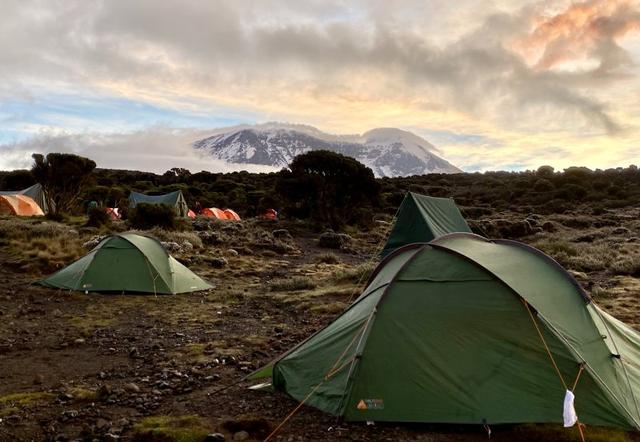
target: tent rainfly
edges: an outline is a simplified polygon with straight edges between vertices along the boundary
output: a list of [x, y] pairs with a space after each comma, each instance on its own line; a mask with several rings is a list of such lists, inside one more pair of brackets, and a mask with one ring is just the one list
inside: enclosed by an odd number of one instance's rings
[[20, 216], [43, 216], [44, 214], [39, 205], [30, 197], [23, 195], [0, 195], [0, 215], [4, 214]]
[[129, 208], [135, 208], [137, 204], [141, 203], [156, 204], [163, 204], [175, 207], [176, 215], [180, 217], [187, 217], [189, 209], [185, 199], [181, 191], [177, 191], [161, 195], [147, 195], [135, 192], [131, 192], [129, 196]]
[[220, 220], [226, 220], [228, 219], [226, 214], [224, 210], [217, 208], [214, 207], [210, 208], [204, 208], [202, 211], [202, 215], [206, 217], [219, 219]]
[[231, 209], [224, 209], [224, 213], [227, 219], [230, 220], [238, 221], [241, 220], [240, 216], [234, 211]]
[[600, 309], [557, 262], [530, 246], [507, 240], [489, 240], [474, 234], [454, 233], [426, 243], [407, 245], [396, 250], [380, 263], [360, 297], [336, 320], [249, 378], [271, 377], [273, 386], [298, 400], [349, 421], [386, 421], [464, 424], [563, 423], [563, 408], [573, 406], [582, 424], [640, 429], [640, 334]]
[[43, 285], [63, 289], [98, 292], [135, 292], [161, 294], [176, 294], [211, 289], [211, 285], [193, 273], [170, 255], [157, 239], [132, 233], [123, 233], [107, 237], [88, 254], [39, 283]]
[[411, 243], [422, 242], [427, 242], [446, 234], [457, 232], [467, 232], [471, 234], [471, 230], [461, 214], [453, 199], [431, 197], [409, 192], [405, 196], [398, 210], [396, 220], [381, 255], [383, 258], [397, 248]]
[[0, 191], [0, 195], [23, 195], [32, 198], [45, 214], [49, 212], [49, 210], [45, 195], [41, 184], [37, 183], [25, 189], [20, 190], [16, 191]]

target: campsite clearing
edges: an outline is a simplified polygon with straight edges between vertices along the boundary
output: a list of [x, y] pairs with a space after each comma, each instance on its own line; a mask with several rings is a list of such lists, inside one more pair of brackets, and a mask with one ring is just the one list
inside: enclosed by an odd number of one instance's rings
[[[176, 244], [173, 256], [215, 286], [214, 290], [180, 295], [99, 295], [35, 286], [30, 283], [54, 271], [23, 248], [37, 240], [42, 253], [53, 254], [60, 246], [72, 251], [100, 232], [71, 225], [3, 217], [0, 221], [0, 368], [4, 380], [0, 385], [0, 439], [41, 440], [58, 437], [101, 437], [110, 432], [128, 440], [155, 429], [170, 434], [170, 441], [189, 434], [201, 434], [204, 428], [226, 434], [228, 440], [238, 431], [248, 431], [251, 440], [260, 440], [297, 406], [297, 402], [283, 394], [247, 390], [248, 382], [218, 391], [267, 363], [333, 320], [356, 296], [356, 283], [372, 269], [364, 265], [383, 241], [385, 223], [373, 232], [352, 232], [349, 248], [329, 250], [317, 246], [319, 234], [309, 231], [302, 223], [274, 223], [250, 220], [233, 223], [212, 222], [207, 233], [153, 231], [163, 242]], [[628, 208], [597, 216], [584, 212], [543, 217], [537, 223], [552, 222], [556, 230], [539, 232], [521, 239], [551, 254], [569, 269], [604, 309], [637, 329], [640, 325], [640, 303], [637, 298], [637, 240], [640, 236], [640, 210]], [[275, 440], [362, 440], [485, 441], [487, 436], [481, 426], [451, 426], [400, 424], [336, 423], [335, 417], [305, 406], [280, 431]], [[492, 426], [492, 440], [579, 440], [576, 430], [554, 425]], [[587, 426], [587, 440], [639, 441], [636, 434]], [[519, 223], [526, 215], [515, 213], [501, 213], [480, 221], [486, 230], [506, 219]], [[83, 255], [75, 252], [73, 257], [64, 255], [64, 265]], [[575, 224], [575, 219], [590, 219], [589, 226]], [[292, 239], [281, 233], [272, 233], [285, 228]]]

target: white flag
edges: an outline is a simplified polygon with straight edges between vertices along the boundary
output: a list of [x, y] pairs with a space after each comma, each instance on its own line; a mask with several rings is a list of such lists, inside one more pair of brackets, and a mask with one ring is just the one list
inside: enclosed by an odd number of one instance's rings
[[574, 402], [575, 396], [571, 391], [567, 390], [565, 395], [564, 402], [563, 417], [564, 423], [564, 427], [569, 427], [574, 426], [578, 419], [574, 406]]

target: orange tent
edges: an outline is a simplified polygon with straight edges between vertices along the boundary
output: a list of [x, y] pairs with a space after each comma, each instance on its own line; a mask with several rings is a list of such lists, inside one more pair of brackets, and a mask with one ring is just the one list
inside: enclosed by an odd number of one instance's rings
[[39, 205], [30, 197], [23, 195], [0, 195], [0, 215], [4, 215], [33, 216], [43, 216], [44, 214]]
[[190, 218], [196, 218], [196, 214], [193, 210], [189, 209], [187, 215]]
[[224, 211], [220, 209], [213, 207], [215, 208], [204, 208], [202, 211], [202, 215], [206, 217], [210, 217], [215, 218], [222, 220], [226, 220], [228, 219]]
[[236, 221], [241, 220], [240, 216], [234, 211], [231, 209], [224, 209], [224, 212], [227, 218], [227, 219]]
[[269, 220], [277, 220], [278, 214], [276, 210], [270, 208], [265, 211], [263, 215], [263, 218]]
[[108, 207], [106, 208], [105, 209], [106, 213], [110, 216], [111, 220], [117, 220], [121, 219], [121, 215], [119, 213], [118, 208], [112, 208]]

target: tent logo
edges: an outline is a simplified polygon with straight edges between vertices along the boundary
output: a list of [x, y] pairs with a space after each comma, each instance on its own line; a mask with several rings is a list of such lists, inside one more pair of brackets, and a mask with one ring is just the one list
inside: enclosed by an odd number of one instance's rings
[[380, 410], [384, 409], [384, 401], [381, 399], [361, 399], [358, 403], [356, 408], [363, 411], [366, 410]]

